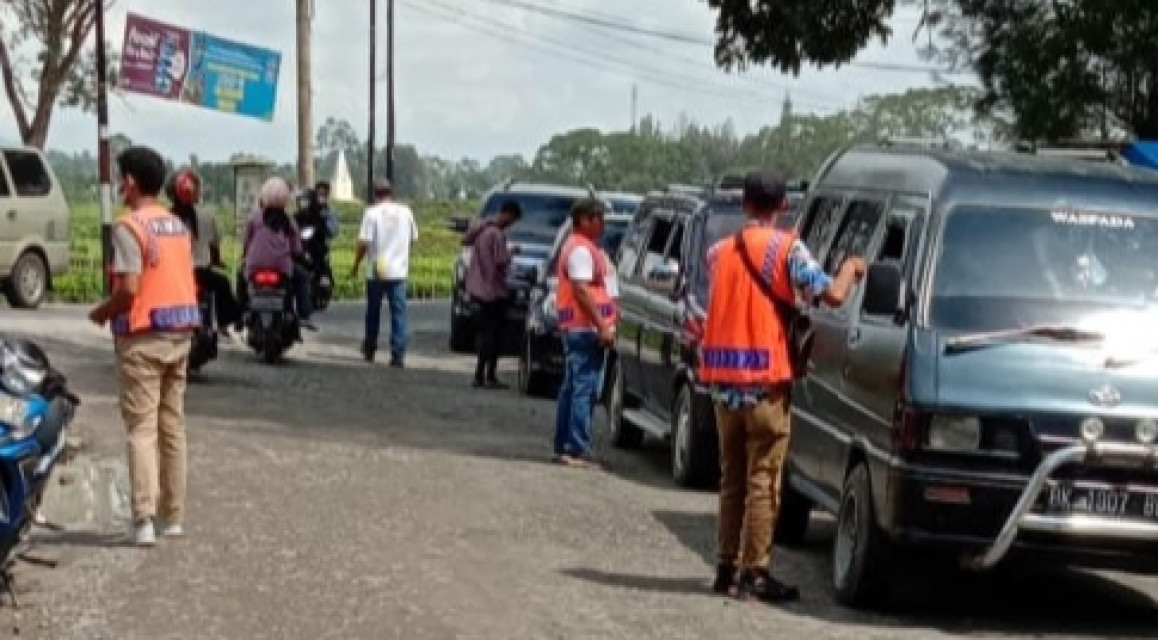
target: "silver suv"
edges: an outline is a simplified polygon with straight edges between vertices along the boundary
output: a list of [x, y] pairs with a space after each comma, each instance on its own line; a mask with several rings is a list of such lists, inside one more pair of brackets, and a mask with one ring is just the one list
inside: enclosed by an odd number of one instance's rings
[[44, 155], [35, 148], [0, 145], [0, 284], [9, 303], [16, 308], [36, 308], [42, 303], [51, 287], [51, 278], [68, 270], [70, 258], [70, 222], [69, 207], [61, 187]]

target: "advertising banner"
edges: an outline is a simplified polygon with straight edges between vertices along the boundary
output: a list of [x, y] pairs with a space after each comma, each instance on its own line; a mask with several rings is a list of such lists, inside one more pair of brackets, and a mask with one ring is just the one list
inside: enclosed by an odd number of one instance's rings
[[274, 113], [281, 57], [279, 52], [222, 39], [200, 31], [192, 31], [155, 21], [130, 13], [127, 18], [121, 60], [120, 88], [163, 99], [182, 102], [224, 112], [271, 121]]

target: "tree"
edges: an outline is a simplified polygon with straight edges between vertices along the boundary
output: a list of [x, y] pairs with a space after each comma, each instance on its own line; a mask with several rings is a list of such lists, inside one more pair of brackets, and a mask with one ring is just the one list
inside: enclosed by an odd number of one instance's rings
[[56, 106], [90, 108], [93, 104], [95, 58], [82, 52], [95, 24], [95, 13], [98, 0], [8, 0], [0, 5], [0, 78], [22, 140], [26, 144], [41, 148], [45, 145]]

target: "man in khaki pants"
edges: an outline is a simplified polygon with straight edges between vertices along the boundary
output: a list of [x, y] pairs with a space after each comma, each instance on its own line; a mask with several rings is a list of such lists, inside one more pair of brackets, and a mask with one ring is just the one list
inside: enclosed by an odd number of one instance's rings
[[118, 156], [119, 190], [129, 211], [119, 219], [113, 233], [113, 295], [90, 312], [90, 319], [100, 327], [110, 322], [114, 336], [120, 386], [119, 403], [128, 434], [129, 471], [132, 488], [133, 537], [137, 545], [153, 546], [157, 531], [166, 536], [182, 536], [186, 473], [186, 446], [183, 402], [186, 386], [186, 370], [192, 332], [200, 323], [193, 266], [191, 236], [183, 222], [156, 202], [165, 178], [164, 160], [151, 148], [131, 147]]

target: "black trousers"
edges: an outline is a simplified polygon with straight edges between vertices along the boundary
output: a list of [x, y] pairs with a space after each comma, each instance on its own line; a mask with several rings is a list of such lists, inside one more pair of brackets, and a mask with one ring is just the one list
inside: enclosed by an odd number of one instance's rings
[[476, 347], [478, 356], [475, 375], [476, 381], [492, 381], [496, 380], [497, 363], [501, 347], [508, 303], [504, 298], [496, 301], [486, 302], [481, 302], [475, 319], [476, 331]]
[[198, 285], [205, 290], [213, 292], [217, 326], [224, 328], [232, 327], [240, 318], [240, 308], [234, 294], [228, 278], [224, 275], [206, 267], [195, 268], [195, 275]]

